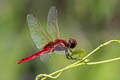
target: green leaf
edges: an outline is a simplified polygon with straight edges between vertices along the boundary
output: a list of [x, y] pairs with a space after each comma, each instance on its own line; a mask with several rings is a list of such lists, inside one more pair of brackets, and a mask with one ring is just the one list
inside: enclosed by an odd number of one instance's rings
[[72, 52], [71, 56], [77, 55], [81, 56], [82, 55], [86, 52], [84, 49], [79, 49], [81, 50], [76, 50]]

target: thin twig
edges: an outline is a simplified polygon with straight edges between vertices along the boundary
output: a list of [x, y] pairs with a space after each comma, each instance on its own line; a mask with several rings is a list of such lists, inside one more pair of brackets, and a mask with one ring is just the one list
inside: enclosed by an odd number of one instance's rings
[[85, 64], [89, 65], [98, 64], [110, 62], [118, 60], [120, 60], [120, 57], [112, 59], [101, 61], [96, 62], [84, 63], [83, 61], [85, 60], [94, 53], [105, 46], [111, 43], [115, 42], [116, 43], [120, 43], [120, 40], [111, 40], [107, 42], [106, 42], [103, 44], [102, 44], [92, 51], [87, 55], [86, 56], [81, 59], [83, 60], [80, 60], [67, 66], [66, 67], [56, 71], [52, 73], [47, 75], [48, 74], [39, 74], [36, 78], [36, 80], [39, 80], [41, 77], [41, 80], [45, 80], [47, 78], [55, 79], [59, 77], [64, 71], [72, 68], [75, 67], [82, 65], [86, 65]]

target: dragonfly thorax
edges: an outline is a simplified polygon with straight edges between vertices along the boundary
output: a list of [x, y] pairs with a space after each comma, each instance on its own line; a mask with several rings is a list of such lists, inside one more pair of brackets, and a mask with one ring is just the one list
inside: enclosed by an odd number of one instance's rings
[[54, 50], [57, 51], [61, 51], [65, 50], [69, 48], [75, 48], [77, 43], [77, 41], [71, 38], [70, 38], [68, 42], [66, 42], [66, 41], [61, 39], [57, 39], [54, 43]]
[[68, 44], [65, 40], [59, 39], [54, 40], [56, 41], [52, 41], [47, 44], [43, 47], [43, 49], [51, 46], [52, 47], [56, 47], [56, 48], [60, 46], [65, 47], [67, 47], [67, 43]]
[[54, 46], [54, 51], [64, 51], [66, 48], [67, 42], [66, 41], [61, 39], [57, 39], [56, 41], [55, 39]]

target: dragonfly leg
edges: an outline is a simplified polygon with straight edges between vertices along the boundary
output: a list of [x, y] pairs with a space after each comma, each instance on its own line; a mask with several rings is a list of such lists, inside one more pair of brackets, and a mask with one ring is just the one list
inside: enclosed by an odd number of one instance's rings
[[69, 49], [65, 50], [65, 54], [67, 59], [75, 60], [79, 60], [81, 59], [75, 58], [74, 58], [69, 54], [68, 50]]
[[[82, 58], [73, 58], [68, 52], [67, 50], [65, 54], [66, 54], [66, 56], [67, 59], [78, 60], [82, 60]], [[86, 62], [88, 61], [84, 60], [81, 62], [88, 63]], [[72, 53], [74, 52], [70, 49], [68, 50]]]

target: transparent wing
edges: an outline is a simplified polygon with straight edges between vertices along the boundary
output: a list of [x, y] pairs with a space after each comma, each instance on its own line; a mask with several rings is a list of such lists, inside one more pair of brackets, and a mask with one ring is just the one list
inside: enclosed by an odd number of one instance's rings
[[52, 53], [53, 52], [49, 52], [49, 53], [44, 54], [40, 56], [40, 60], [43, 62], [46, 62], [50, 57]]
[[58, 16], [57, 12], [56, 7], [52, 6], [54, 7], [51, 7], [48, 14], [47, 23], [47, 30], [49, 34], [53, 41], [54, 40], [56, 39], [59, 38], [59, 33], [58, 20]]
[[27, 16], [28, 27], [29, 27], [32, 38], [33, 42], [35, 43], [37, 48], [40, 49], [47, 43], [51, 40], [50, 39], [46, 34], [42, 28], [39, 22], [38, 21], [33, 15], [29, 14]]
[[65, 51], [54, 51], [54, 53], [61, 55], [65, 56], [63, 55], [65, 55]]

